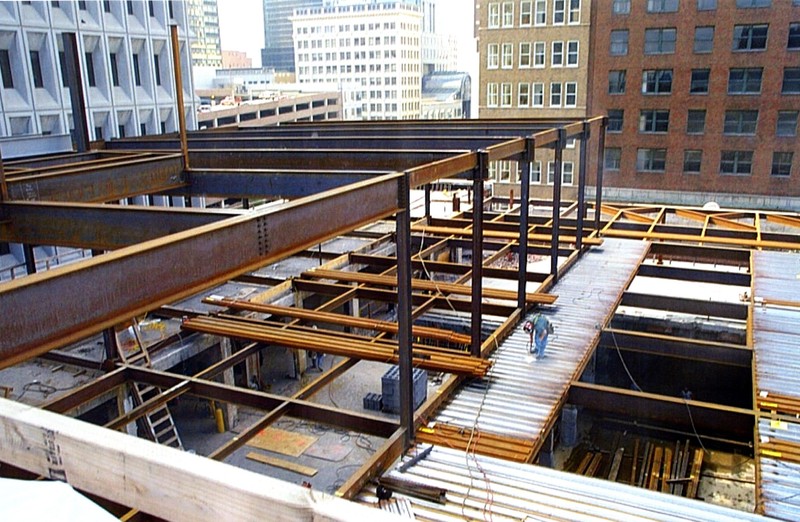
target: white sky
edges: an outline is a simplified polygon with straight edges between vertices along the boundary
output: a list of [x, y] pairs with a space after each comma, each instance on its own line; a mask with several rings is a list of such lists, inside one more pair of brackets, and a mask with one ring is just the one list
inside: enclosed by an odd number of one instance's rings
[[[243, 51], [253, 60], [253, 66], [260, 66], [260, 52], [264, 45], [263, 10], [263, 0], [218, 0], [221, 45], [223, 50]], [[459, 69], [471, 72], [474, 84], [477, 79], [477, 55], [472, 37], [474, 5], [473, 0], [437, 0], [437, 25], [439, 32], [449, 32], [457, 36], [459, 44]]]

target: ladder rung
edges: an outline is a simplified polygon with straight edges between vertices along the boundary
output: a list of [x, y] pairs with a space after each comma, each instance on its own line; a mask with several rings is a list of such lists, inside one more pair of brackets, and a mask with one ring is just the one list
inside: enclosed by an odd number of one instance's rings
[[156, 439], [159, 439], [164, 435], [168, 433], [175, 433], [175, 429], [173, 425], [172, 425], [167, 426], [167, 427], [155, 434]]
[[177, 445], [173, 447], [179, 447], [180, 445], [177, 435], [176, 435], [165, 441], [159, 442], [160, 444], [170, 446], [173, 442]]

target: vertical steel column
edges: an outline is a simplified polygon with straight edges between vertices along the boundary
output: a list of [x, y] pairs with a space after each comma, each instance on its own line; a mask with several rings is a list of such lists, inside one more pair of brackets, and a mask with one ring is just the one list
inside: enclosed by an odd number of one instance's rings
[[105, 350], [106, 360], [114, 360], [117, 356], [117, 349], [116, 334], [114, 328], [110, 327], [103, 330], [103, 338], [104, 346]]
[[397, 306], [399, 359], [400, 417], [401, 426], [405, 429], [405, 449], [409, 448], [414, 439], [413, 406], [413, 382], [411, 319], [411, 237], [410, 214], [410, 186], [407, 172], [398, 182], [398, 211], [396, 217], [398, 300]]
[[184, 162], [184, 170], [190, 169], [189, 160], [187, 133], [182, 84], [180, 50], [177, 25], [170, 25], [173, 65], [175, 81], [176, 97], [179, 121], [179, 129], [181, 142], [181, 146]]
[[531, 165], [534, 160], [535, 148], [535, 138], [527, 138], [525, 150], [522, 156], [522, 172], [520, 182], [520, 217], [519, 238], [518, 255], [519, 259], [518, 276], [518, 308], [524, 313], [526, 309], [527, 262], [528, 250], [528, 236], [529, 220], [530, 198], [530, 175]]
[[8, 188], [7, 185], [4, 168], [4, 163], [2, 159], [2, 155], [0, 153], [0, 202], [9, 200]]
[[425, 213], [426, 223], [430, 225], [431, 211], [431, 185], [427, 183], [424, 187], [424, 199]]
[[27, 274], [30, 275], [36, 273], [36, 264], [34, 250], [32, 245], [26, 243], [22, 245], [23, 249], [24, 258], [26, 269]]
[[600, 231], [602, 194], [604, 161], [605, 136], [608, 118], [603, 116], [598, 133], [598, 149], [597, 158], [596, 181], [595, 208], [595, 221], [594, 226], [595, 230]]
[[580, 153], [580, 157], [577, 205], [578, 209], [576, 237], [576, 245], [579, 255], [582, 247], [582, 238], [584, 225], [585, 209], [585, 192], [588, 151], [587, 151], [590, 134], [589, 124], [584, 120], [580, 144], [581, 148]]
[[75, 33], [63, 33], [62, 37], [65, 56], [66, 71], [61, 72], [66, 75], [69, 89], [75, 140], [78, 153], [89, 151], [89, 137], [87, 121], [87, 114], [79, 58], [77, 39]]
[[554, 167], [553, 203], [552, 226], [551, 253], [551, 273], [555, 283], [558, 279], [558, 251], [560, 231], [560, 207], [561, 197], [563, 149], [565, 144], [565, 131], [563, 128], [558, 130], [558, 139], [555, 145]]
[[478, 165], [473, 171], [473, 191], [472, 254], [472, 275], [471, 298], [471, 352], [473, 356], [480, 356], [482, 339], [481, 333], [482, 313], [482, 278], [483, 256], [483, 203], [484, 181], [488, 168], [488, 152], [481, 150], [478, 154]]

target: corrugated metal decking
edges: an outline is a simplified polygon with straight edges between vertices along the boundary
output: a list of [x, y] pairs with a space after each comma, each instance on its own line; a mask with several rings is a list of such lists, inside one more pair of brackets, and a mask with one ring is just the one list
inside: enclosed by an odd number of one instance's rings
[[771, 409], [763, 404], [775, 402], [776, 419], [759, 419], [758, 431], [761, 444], [761, 454], [759, 458], [761, 500], [765, 515], [788, 520], [800, 520], [800, 462], [785, 454], [785, 450], [800, 452], [800, 423], [791, 420], [791, 411], [784, 410], [777, 402], [796, 402], [800, 405], [800, 351], [796, 350], [800, 342], [800, 308], [789, 306], [783, 307], [760, 304], [761, 300], [770, 301], [797, 301], [800, 297], [800, 258], [797, 254], [767, 251], [754, 251], [754, 297], [756, 301], [753, 316], [753, 335], [757, 390], [761, 409]]

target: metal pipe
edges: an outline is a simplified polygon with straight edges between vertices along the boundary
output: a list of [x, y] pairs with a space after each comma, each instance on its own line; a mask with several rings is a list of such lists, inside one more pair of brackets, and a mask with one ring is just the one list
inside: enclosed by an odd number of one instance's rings
[[524, 313], [526, 309], [527, 265], [528, 247], [528, 238], [530, 199], [530, 175], [531, 165], [534, 160], [535, 152], [535, 140], [533, 137], [526, 139], [526, 149], [522, 159], [522, 178], [520, 181], [520, 216], [518, 257], [519, 261], [518, 272], [518, 308]]
[[598, 149], [597, 158], [596, 181], [595, 208], [595, 222], [594, 226], [596, 231], [600, 230], [602, 195], [604, 160], [605, 136], [608, 118], [603, 116], [598, 133]]
[[488, 152], [482, 149], [478, 154], [478, 165], [473, 171], [473, 200], [472, 223], [472, 273], [471, 296], [471, 333], [472, 337], [471, 352], [473, 356], [480, 357], [482, 340], [481, 332], [482, 314], [481, 308], [482, 298], [483, 256], [483, 203], [484, 181], [488, 168]]
[[397, 275], [398, 295], [397, 312], [399, 329], [397, 334], [399, 351], [398, 356], [400, 375], [400, 424], [405, 429], [404, 440], [404, 449], [408, 449], [413, 442], [415, 434], [413, 412], [413, 382], [411, 316], [412, 312], [411, 297], [411, 239], [409, 174], [405, 173], [403, 177], [398, 180], [398, 205], [399, 210], [396, 215], [397, 259]]
[[79, 59], [79, 54], [76, 33], [63, 33], [62, 37], [65, 56], [66, 71], [61, 72], [66, 75], [69, 89], [74, 129], [74, 138], [78, 152], [85, 152], [89, 150], [89, 139], [88, 126], [86, 120], [87, 115], [83, 85], [81, 80], [82, 76]]
[[178, 37], [178, 29], [177, 25], [170, 25], [173, 64], [175, 83], [177, 107], [177, 112], [179, 120], [179, 130], [181, 142], [181, 148], [183, 156], [185, 170], [189, 170], [190, 166], [189, 161], [187, 134], [181, 72], [180, 47]]
[[558, 130], [558, 139], [555, 144], [554, 169], [553, 201], [552, 222], [551, 257], [551, 272], [554, 282], [558, 281], [558, 243], [560, 232], [560, 207], [561, 197], [563, 150], [565, 143], [565, 132], [563, 128]]
[[588, 146], [590, 135], [590, 127], [588, 122], [584, 122], [580, 146], [580, 157], [577, 206], [578, 208], [576, 238], [576, 249], [580, 255], [582, 246], [584, 221], [585, 215], [585, 195], [586, 175], [588, 152]]

